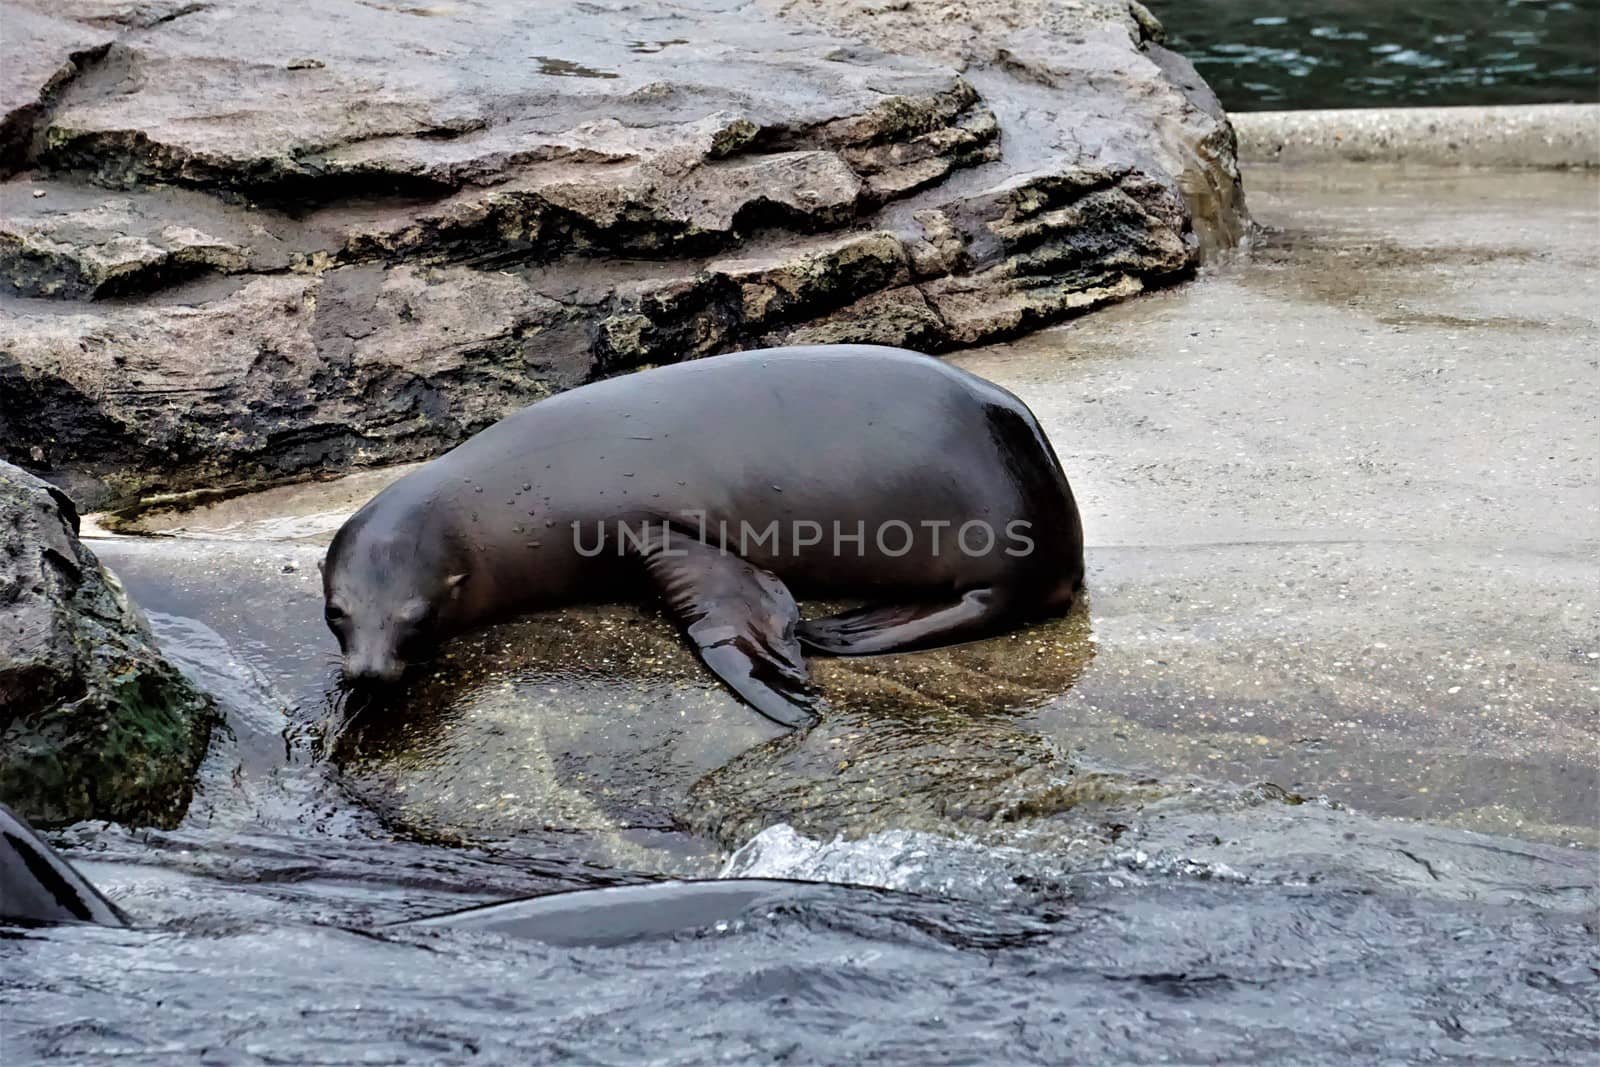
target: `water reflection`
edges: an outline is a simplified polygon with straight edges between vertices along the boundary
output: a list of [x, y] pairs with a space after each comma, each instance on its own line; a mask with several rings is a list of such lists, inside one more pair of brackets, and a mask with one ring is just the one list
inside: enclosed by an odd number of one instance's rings
[[[984, 641], [907, 655], [810, 660], [813, 679], [830, 706], [820, 726], [802, 734], [778, 728], [742, 704], [706, 673], [666, 619], [628, 607], [579, 608], [533, 616], [453, 641], [399, 697], [351, 702], [331, 754], [351, 792], [407, 831], [502, 843], [521, 834], [559, 832], [638, 842], [687, 833], [705, 842], [736, 843], [775, 821], [789, 820], [819, 832], [868, 831], [892, 824], [931, 827], [991, 816], [1006, 806], [1023, 777], [1070, 776], [1071, 763], [1059, 747], [1022, 724], [1029, 711], [1073, 686], [1095, 654], [1086, 604], [1068, 616]], [[319, 717], [335, 721], [340, 711], [331, 695]]]

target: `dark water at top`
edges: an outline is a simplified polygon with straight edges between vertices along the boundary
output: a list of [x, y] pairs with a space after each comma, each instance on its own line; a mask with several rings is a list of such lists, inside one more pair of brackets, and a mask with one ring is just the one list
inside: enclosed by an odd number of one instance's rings
[[1600, 98], [1600, 0], [1418, 0], [1412, 3], [1366, 0], [1146, 0], [1167, 29], [1169, 45], [1190, 58], [1230, 111], [1391, 106], [1434, 106], [1590, 102]]

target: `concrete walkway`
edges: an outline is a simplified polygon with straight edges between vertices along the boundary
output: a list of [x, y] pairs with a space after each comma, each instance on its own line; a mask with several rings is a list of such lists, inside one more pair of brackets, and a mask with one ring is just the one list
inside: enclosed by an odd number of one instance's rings
[[1267, 779], [1374, 810], [1523, 833], [1596, 840], [1600, 758], [1600, 385], [1597, 352], [1600, 175], [1400, 169], [1349, 165], [1246, 170], [1250, 209], [1265, 229], [1252, 253], [1212, 268], [1195, 283], [1124, 304], [1022, 342], [963, 355], [956, 361], [1017, 391], [1043, 419], [1078, 491], [1090, 543], [1091, 612], [1099, 654], [1074, 691], [1039, 711], [1039, 726], [1074, 748], [1168, 771], [1183, 767], [1237, 780]]
[[1239, 156], [1244, 163], [1321, 163], [1341, 161], [1480, 166], [1506, 168], [1545, 167], [1600, 167], [1600, 104], [1552, 104], [1546, 105], [1347, 109], [1237, 113], [1229, 116], [1239, 137]]

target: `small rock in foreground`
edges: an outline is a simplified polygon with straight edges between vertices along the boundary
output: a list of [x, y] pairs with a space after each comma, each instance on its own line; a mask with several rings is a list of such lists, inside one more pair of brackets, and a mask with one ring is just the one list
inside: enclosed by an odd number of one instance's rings
[[192, 776], [205, 751], [216, 713], [213, 704], [160, 655], [146, 623], [116, 580], [78, 539], [78, 517], [72, 501], [60, 489], [0, 461], [0, 799], [41, 827], [91, 819], [170, 827], [182, 817], [192, 794]]

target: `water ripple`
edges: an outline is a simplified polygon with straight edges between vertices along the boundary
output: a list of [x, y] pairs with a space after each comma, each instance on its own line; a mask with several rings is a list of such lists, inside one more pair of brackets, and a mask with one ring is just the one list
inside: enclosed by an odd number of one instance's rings
[[1557, 2], [1426, 0], [1402, 6], [1373, 0], [1352, 0], [1332, 7], [1318, 0], [1242, 3], [1231, 0], [1150, 0], [1149, 5], [1168, 28], [1169, 46], [1190, 57], [1228, 109], [1244, 111], [1300, 108], [1541, 103], [1600, 100], [1600, 67], [1595, 46], [1600, 37], [1600, 0]]

